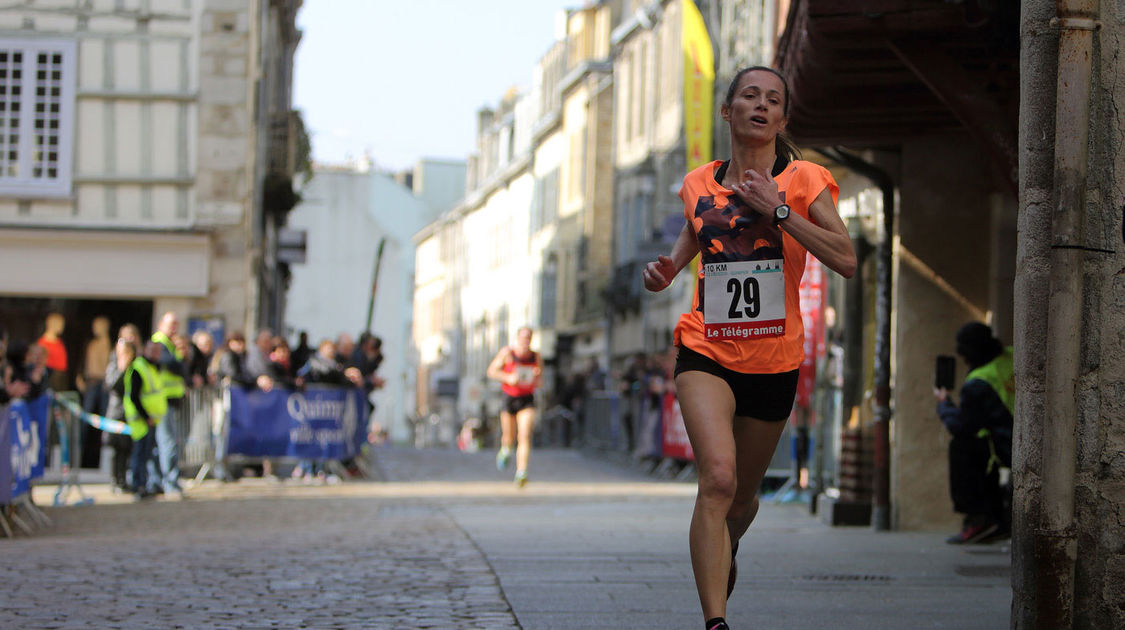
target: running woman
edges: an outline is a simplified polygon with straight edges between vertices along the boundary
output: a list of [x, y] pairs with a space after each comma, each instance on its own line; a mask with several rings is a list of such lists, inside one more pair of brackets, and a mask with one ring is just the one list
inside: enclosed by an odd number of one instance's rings
[[835, 207], [839, 189], [827, 169], [799, 159], [794, 145], [782, 135], [789, 111], [789, 90], [783, 75], [768, 67], [754, 67], [741, 70], [730, 84], [720, 112], [728, 127], [732, 147], [730, 160], [710, 162], [686, 174], [680, 191], [686, 222], [668, 257], [662, 255], [643, 269], [644, 286], [651, 291], [661, 291], [700, 253], [698, 280], [691, 310], [680, 317], [673, 339], [678, 351], [674, 374], [680, 405], [698, 469], [698, 490], [688, 538], [693, 570], [707, 630], [728, 630], [725, 607], [737, 574], [734, 558], [739, 541], [758, 512], [757, 491], [793, 405], [803, 349], [803, 331], [798, 290], [808, 252], [837, 273], [851, 278], [857, 264], [850, 239]]
[[535, 421], [534, 393], [540, 382], [542, 368], [541, 357], [530, 348], [532, 333], [529, 327], [521, 327], [517, 333], [517, 341], [515, 347], [508, 346], [500, 350], [488, 367], [487, 376], [501, 382], [504, 400], [501, 416], [501, 446], [495, 460], [498, 470], [505, 470], [509, 466], [513, 441], [517, 442], [515, 484], [521, 488], [526, 485], [532, 435]]

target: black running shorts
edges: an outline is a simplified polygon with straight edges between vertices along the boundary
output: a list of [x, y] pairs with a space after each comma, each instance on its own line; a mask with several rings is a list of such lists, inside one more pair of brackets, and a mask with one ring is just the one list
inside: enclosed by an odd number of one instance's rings
[[719, 377], [727, 383], [735, 397], [736, 404], [735, 415], [741, 417], [748, 417], [771, 422], [780, 422], [789, 418], [794, 403], [798, 379], [798, 370], [773, 374], [747, 374], [734, 371], [724, 367], [712, 359], [684, 346], [679, 346], [674, 372], [675, 376], [688, 371], [700, 371]]
[[503, 410], [513, 415], [524, 409], [534, 407], [534, 395], [514, 396], [504, 394]]

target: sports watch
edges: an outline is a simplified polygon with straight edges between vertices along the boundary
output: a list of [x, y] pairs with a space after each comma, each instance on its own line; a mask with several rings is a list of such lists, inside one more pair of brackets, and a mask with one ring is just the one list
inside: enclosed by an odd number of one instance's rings
[[790, 206], [784, 203], [774, 208], [774, 224], [777, 225], [779, 224], [790, 216]]

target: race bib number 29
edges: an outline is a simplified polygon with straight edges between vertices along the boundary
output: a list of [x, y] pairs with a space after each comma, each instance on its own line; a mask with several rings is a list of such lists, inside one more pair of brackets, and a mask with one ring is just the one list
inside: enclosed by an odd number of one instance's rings
[[727, 340], [738, 339], [750, 339], [785, 335], [785, 285], [781, 259], [704, 264], [705, 281], [704, 292], [704, 319], [707, 338]]

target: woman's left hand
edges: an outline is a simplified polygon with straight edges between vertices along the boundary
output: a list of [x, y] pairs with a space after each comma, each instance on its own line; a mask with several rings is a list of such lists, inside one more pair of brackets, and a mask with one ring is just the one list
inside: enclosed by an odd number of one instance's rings
[[774, 209], [783, 203], [778, 192], [778, 186], [768, 171], [764, 174], [753, 170], [745, 170], [743, 179], [731, 188], [743, 202], [752, 209], [762, 215], [772, 218]]

